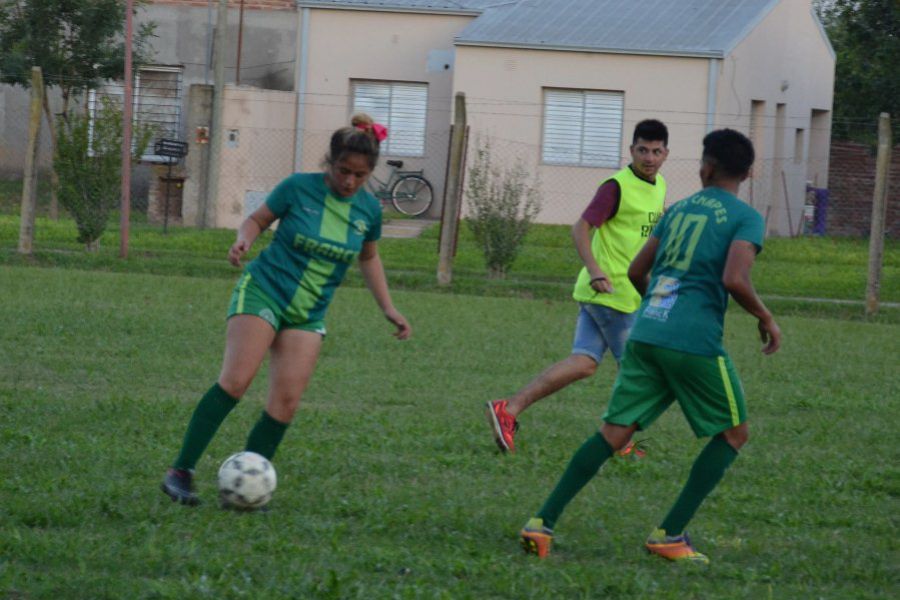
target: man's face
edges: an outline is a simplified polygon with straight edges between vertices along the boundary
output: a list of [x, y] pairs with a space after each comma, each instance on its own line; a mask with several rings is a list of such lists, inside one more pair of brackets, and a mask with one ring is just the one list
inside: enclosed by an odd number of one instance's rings
[[630, 151], [632, 160], [632, 166], [642, 178], [653, 181], [655, 177], [668, 155], [668, 149], [662, 141], [648, 141], [639, 137], [630, 147]]

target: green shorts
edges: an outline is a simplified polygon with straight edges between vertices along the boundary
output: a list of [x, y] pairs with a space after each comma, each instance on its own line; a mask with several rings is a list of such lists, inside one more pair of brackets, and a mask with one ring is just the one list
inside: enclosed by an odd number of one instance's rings
[[227, 318], [237, 315], [253, 315], [263, 319], [273, 327], [276, 332], [286, 329], [296, 329], [315, 332], [325, 336], [326, 332], [324, 321], [320, 319], [310, 321], [294, 322], [289, 320], [284, 311], [253, 279], [249, 272], [245, 272], [238, 281], [235, 286], [228, 309]]
[[603, 418], [607, 423], [624, 426], [637, 424], [639, 429], [645, 429], [663, 413], [673, 401], [677, 400], [696, 437], [712, 436], [746, 422], [746, 409], [742, 384], [728, 355], [713, 357], [696, 355], [635, 341], [628, 341], [610, 402]]

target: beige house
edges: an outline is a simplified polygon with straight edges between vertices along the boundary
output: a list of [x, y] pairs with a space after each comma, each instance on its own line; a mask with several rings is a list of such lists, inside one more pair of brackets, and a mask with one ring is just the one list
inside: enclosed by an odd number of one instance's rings
[[[669, 203], [696, 190], [701, 138], [711, 129], [726, 126], [744, 131], [756, 142], [758, 158], [753, 177], [741, 194], [766, 216], [770, 233], [784, 235], [799, 228], [807, 181], [826, 186], [835, 57], [809, 0], [501, 0], [298, 0], [295, 89], [281, 97], [252, 100], [253, 91], [243, 94], [235, 129], [263, 118], [277, 106], [282, 131], [266, 136], [272, 147], [253, 151], [257, 164], [264, 160], [270, 180], [244, 181], [241, 170], [223, 167], [223, 175], [236, 190], [215, 213], [232, 215], [217, 225], [232, 226], [246, 210], [240, 197], [256, 199], [286, 174], [285, 157], [294, 171], [319, 169], [331, 131], [346, 123], [353, 112], [364, 109], [392, 131], [383, 153], [423, 172], [433, 183], [438, 201], [443, 195], [453, 97], [456, 92], [466, 93], [471, 148], [488, 140], [498, 164], [520, 161], [538, 178], [544, 200], [540, 222], [569, 224], [577, 218], [599, 182], [627, 163], [632, 126], [643, 118], [659, 118], [669, 125], [671, 155], [663, 171], [669, 183]], [[247, 174], [259, 171], [247, 155], [243, 168]], [[382, 179], [388, 174], [383, 160], [377, 175]], [[227, 148], [223, 150], [223, 165], [229, 164]], [[440, 214], [440, 201], [430, 214]]]

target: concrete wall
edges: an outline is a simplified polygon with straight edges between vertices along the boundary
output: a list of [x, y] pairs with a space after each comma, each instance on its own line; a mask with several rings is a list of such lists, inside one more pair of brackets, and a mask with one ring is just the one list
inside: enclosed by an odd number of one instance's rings
[[[452, 91], [455, 68], [453, 62], [453, 37], [473, 18], [463, 16], [311, 9], [310, 13], [307, 87], [301, 170], [317, 170], [326, 152], [331, 132], [349, 122], [352, 106], [351, 81], [356, 79], [427, 83], [428, 101], [425, 152], [423, 157], [401, 157], [406, 168], [421, 169], [434, 186], [436, 202], [429, 214], [439, 214], [447, 159]], [[383, 178], [387, 173], [383, 156], [376, 174]]]
[[[279, 182], [293, 172], [296, 93], [227, 85], [225, 89], [223, 120], [223, 141], [220, 151], [220, 173], [217, 198], [207, 199], [204, 193], [203, 182], [210, 146], [195, 134], [190, 141], [190, 150], [185, 166], [185, 184], [182, 205], [184, 225], [199, 225], [205, 210], [208, 226], [223, 228], [237, 228]], [[194, 128], [210, 125], [212, 89], [208, 86], [197, 85], [191, 89], [191, 123]]]
[[454, 92], [464, 92], [467, 97], [467, 112], [471, 130], [470, 151], [480, 139], [490, 139], [496, 160], [507, 163], [519, 159], [539, 178], [544, 200], [538, 221], [546, 223], [574, 223], [593, 196], [599, 182], [615, 172], [612, 168], [549, 165], [541, 163], [543, 92], [545, 88], [569, 88], [575, 90], [624, 91], [624, 116], [620, 167], [630, 163], [629, 148], [634, 125], [641, 120], [654, 117], [667, 123], [670, 134], [670, 156], [662, 171], [669, 185], [668, 203], [695, 191], [698, 185], [696, 161], [704, 132], [707, 80], [707, 61], [702, 59], [458, 46]]
[[[730, 127], [746, 132], [750, 132], [754, 102], [757, 108], [756, 129], [753, 135], [757, 153], [753, 179], [743, 186], [742, 195], [767, 217], [769, 234], [787, 235], [792, 225], [795, 231], [800, 222], [807, 180], [821, 187], [828, 186], [828, 163], [835, 62], [828, 45], [813, 16], [810, 0], [783, 0], [748, 34], [724, 60], [717, 62], [716, 127]], [[785, 187], [790, 200], [785, 203]]]
[[[195, 83], [212, 83], [213, 73], [209, 61], [209, 42], [215, 22], [217, 2], [208, 3], [204, 0], [158, 0], [138, 10], [134, 26], [150, 22], [156, 23], [155, 37], [150, 40], [154, 64], [183, 67], [181, 137], [186, 139], [192, 134], [187, 126], [188, 88]], [[267, 89], [292, 90], [294, 85], [297, 30], [297, 13], [290, 0], [253, 0], [245, 3], [241, 67], [241, 84]], [[0, 177], [20, 178], [24, 162], [25, 140], [27, 136], [28, 93], [20, 88], [2, 85], [0, 89]], [[227, 82], [234, 83], [235, 74], [239, 13], [237, 2], [232, 2], [228, 22], [225, 77]], [[146, 196], [150, 168], [138, 167], [133, 178], [136, 194]], [[48, 169], [50, 162], [49, 139], [44, 122], [40, 166]], [[51, 97], [58, 106], [58, 95], [51, 90]]]

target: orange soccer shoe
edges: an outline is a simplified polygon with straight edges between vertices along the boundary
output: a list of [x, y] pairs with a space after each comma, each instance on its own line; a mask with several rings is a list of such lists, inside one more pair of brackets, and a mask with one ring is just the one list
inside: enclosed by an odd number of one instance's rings
[[679, 562], [685, 562], [706, 565], [710, 563], [708, 557], [697, 551], [692, 545], [686, 532], [678, 536], [668, 536], [663, 529], [656, 529], [648, 538], [645, 544], [647, 551], [672, 561]]
[[502, 452], [515, 453], [514, 438], [515, 434], [518, 429], [518, 424], [515, 418], [506, 411], [507, 400], [495, 400], [487, 402], [486, 409], [486, 415], [494, 436], [496, 444]]
[[553, 530], [544, 526], [542, 518], [534, 517], [529, 520], [520, 532], [521, 544], [526, 553], [537, 555], [541, 559], [546, 558], [549, 554], [553, 536]]

